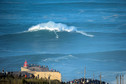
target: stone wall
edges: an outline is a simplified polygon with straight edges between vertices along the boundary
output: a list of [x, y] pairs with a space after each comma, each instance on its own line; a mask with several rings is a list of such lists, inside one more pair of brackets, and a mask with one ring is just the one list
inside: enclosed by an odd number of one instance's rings
[[48, 79], [49, 77], [50, 79], [51, 80], [59, 80], [61, 83], [61, 73], [57, 72], [42, 72], [32, 71], [26, 68], [22, 67], [21, 66], [21, 71], [26, 71], [26, 72], [34, 74], [35, 77]]

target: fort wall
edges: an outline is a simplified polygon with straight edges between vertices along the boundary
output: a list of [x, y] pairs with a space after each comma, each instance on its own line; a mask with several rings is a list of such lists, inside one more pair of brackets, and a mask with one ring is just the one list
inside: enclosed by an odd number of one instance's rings
[[36, 77], [40, 79], [40, 78], [49, 79], [50, 77], [50, 80], [59, 80], [61, 83], [61, 73], [57, 72], [53, 72], [49, 71], [48, 72], [36, 71], [32, 71], [27, 68], [23, 67], [21, 67], [21, 71], [25, 71], [29, 73], [31, 73]]

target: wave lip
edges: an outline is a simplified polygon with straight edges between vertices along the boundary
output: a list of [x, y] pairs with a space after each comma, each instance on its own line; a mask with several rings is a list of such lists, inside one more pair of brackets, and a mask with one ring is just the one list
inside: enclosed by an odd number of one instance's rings
[[27, 32], [31, 32], [43, 30], [53, 31], [56, 35], [56, 38], [59, 38], [58, 34], [55, 32], [64, 32], [62, 31], [69, 32], [75, 32], [89, 37], [93, 37], [95, 35], [88, 34], [85, 32], [77, 30], [78, 29], [74, 26], [68, 26], [65, 24], [60, 23], [56, 23], [52, 21], [50, 21], [46, 23], [43, 23], [33, 26], [27, 30]]

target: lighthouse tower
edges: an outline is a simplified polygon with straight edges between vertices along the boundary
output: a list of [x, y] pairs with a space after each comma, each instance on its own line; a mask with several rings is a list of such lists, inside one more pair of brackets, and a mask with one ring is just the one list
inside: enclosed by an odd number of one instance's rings
[[24, 66], [26, 69], [28, 66], [27, 61], [25, 59]]

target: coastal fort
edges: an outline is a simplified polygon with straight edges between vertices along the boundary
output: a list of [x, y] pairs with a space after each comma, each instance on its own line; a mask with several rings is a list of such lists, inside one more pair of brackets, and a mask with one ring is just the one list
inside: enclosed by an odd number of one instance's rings
[[[65, 82], [61, 81], [61, 73], [53, 69], [50, 70], [48, 67], [49, 66], [43, 66], [32, 64], [28, 64], [27, 61], [25, 61], [23, 66], [21, 67], [21, 71], [13, 71], [9, 72], [2, 70], [2, 72], [0, 72], [0, 84], [18, 84], [16, 83], [21, 84], [109, 84], [109, 83], [102, 81], [101, 77], [102, 77], [100, 73], [100, 80], [98, 80], [93, 77], [93, 79], [91, 78], [87, 78], [85, 77], [86, 71], [86, 66], [84, 72], [84, 77], [83, 77], [79, 79], [73, 79], [75, 80]], [[124, 76], [122, 75], [120, 75], [120, 84], [124, 84]], [[117, 84], [119, 84], [119, 78], [117, 75], [116, 80], [117, 78]]]
[[21, 72], [25, 71], [26, 72], [34, 75], [36, 78], [41, 79], [41, 78], [46, 79], [53, 80], [57, 80], [61, 82], [61, 73], [55, 70], [51, 70], [53, 69], [49, 70], [48, 66], [44, 67], [46, 66], [34, 65], [35, 64], [28, 65], [27, 60], [26, 62], [25, 60], [24, 65], [25, 66], [21, 67]]

